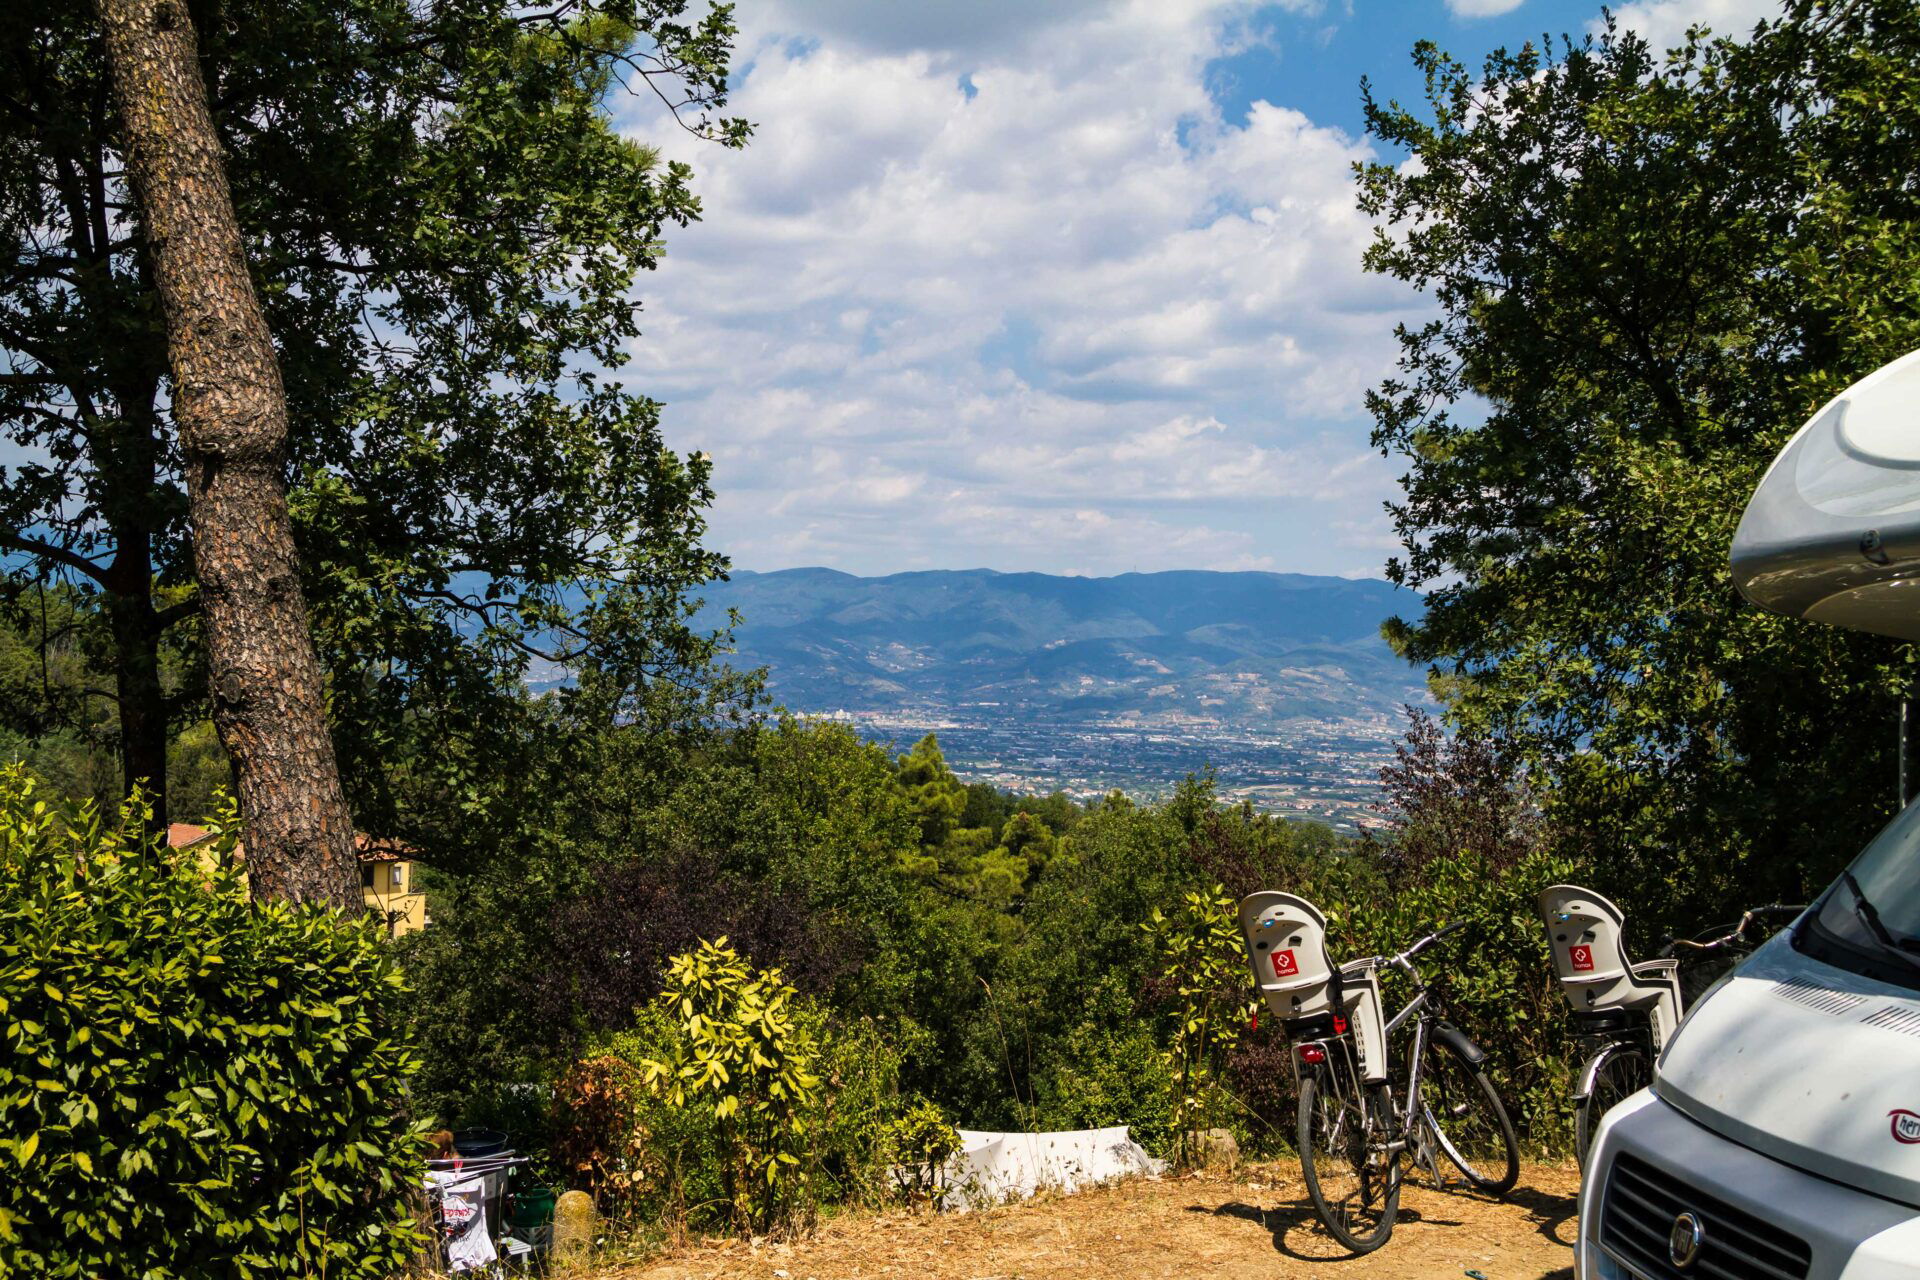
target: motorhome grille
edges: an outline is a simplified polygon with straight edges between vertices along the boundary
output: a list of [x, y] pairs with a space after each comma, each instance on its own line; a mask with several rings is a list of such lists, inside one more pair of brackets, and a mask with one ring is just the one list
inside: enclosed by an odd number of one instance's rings
[[[1804, 1280], [1811, 1264], [1810, 1246], [1790, 1233], [1738, 1209], [1629, 1154], [1617, 1157], [1608, 1175], [1601, 1216], [1600, 1243], [1646, 1280], [1691, 1280], [1694, 1276], [1714, 1280]], [[1678, 1216], [1690, 1212], [1705, 1226], [1700, 1253], [1684, 1273], [1670, 1263], [1669, 1238]]]
[[1861, 1019], [1862, 1024], [1911, 1035], [1920, 1036], [1920, 1010], [1894, 1005], [1888, 1005]]
[[1846, 1013], [1863, 1004], [1866, 997], [1832, 990], [1802, 978], [1777, 984], [1774, 989], [1774, 994], [1817, 1011], [1835, 1015]]

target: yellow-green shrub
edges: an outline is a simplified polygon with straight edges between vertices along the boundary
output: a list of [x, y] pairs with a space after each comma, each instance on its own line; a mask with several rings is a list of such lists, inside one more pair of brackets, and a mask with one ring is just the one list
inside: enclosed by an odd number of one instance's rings
[[916, 1190], [897, 1181], [893, 1171], [943, 1149], [944, 1118], [932, 1104], [905, 1098], [900, 1089], [901, 1054], [925, 1036], [908, 1022], [883, 1028], [870, 1019], [839, 1019], [818, 1001], [791, 993], [775, 970], [759, 971], [733, 953], [723, 939], [670, 961], [671, 996], [637, 1010], [633, 1024], [560, 1073], [553, 1092], [554, 1157], [569, 1184], [592, 1189], [604, 1213], [636, 1221], [663, 1221], [696, 1229], [792, 1229], [809, 1223], [824, 1203], [879, 1203]]
[[1156, 968], [1154, 986], [1171, 1023], [1165, 1057], [1175, 1085], [1173, 1150], [1177, 1165], [1186, 1166], [1197, 1158], [1197, 1136], [1226, 1119], [1230, 1099], [1221, 1086], [1226, 1057], [1255, 1010], [1255, 995], [1246, 967], [1244, 945], [1235, 922], [1234, 901], [1219, 884], [1204, 891], [1187, 891], [1170, 916], [1156, 906], [1142, 929], [1151, 938]]
[[795, 992], [777, 969], [757, 971], [734, 951], [723, 937], [669, 960], [660, 1003], [675, 1031], [661, 1056], [642, 1063], [644, 1076], [672, 1108], [705, 1112], [714, 1120], [723, 1142], [723, 1186], [736, 1226], [762, 1229], [791, 1225], [790, 1212], [805, 1203], [807, 1137], [821, 1082], [812, 1070], [819, 1048], [810, 1028], [796, 1015]]
[[383, 1277], [396, 1271], [420, 1244], [406, 1200], [421, 1175], [422, 1136], [402, 1115], [413, 1060], [402, 1034], [400, 977], [374, 927], [316, 908], [249, 902], [235, 873], [139, 838], [141, 815], [130, 807], [110, 826], [87, 807], [71, 813], [34, 799], [34, 782], [18, 765], [0, 766], [0, 1263], [0, 1275], [68, 1277]]

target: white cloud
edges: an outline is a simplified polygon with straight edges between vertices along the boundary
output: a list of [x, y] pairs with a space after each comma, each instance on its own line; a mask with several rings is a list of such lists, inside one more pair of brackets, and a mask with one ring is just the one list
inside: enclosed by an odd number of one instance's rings
[[[1098, 572], [1175, 567], [1348, 568], [1356, 552], [1321, 534], [1335, 519], [1371, 516], [1391, 490], [1392, 470], [1366, 447], [1362, 394], [1391, 365], [1394, 321], [1417, 313], [1408, 293], [1359, 270], [1369, 228], [1354, 207], [1350, 169], [1367, 147], [1294, 111], [1256, 102], [1242, 125], [1224, 121], [1204, 88], [1207, 62], [1245, 38], [1246, 7], [1234, 4], [899, 5], [881, 0], [838, 0], [745, 11], [738, 110], [760, 126], [751, 147], [731, 154], [675, 138], [668, 149], [695, 164], [708, 220], [671, 236], [667, 260], [645, 283], [646, 327], [628, 376], [665, 402], [670, 439], [714, 454], [719, 497], [713, 542], [747, 568], [823, 563], [863, 573], [942, 564]], [[636, 114], [634, 129], [657, 135], [658, 121]]]
[[1520, 6], [1525, 0], [1446, 0], [1447, 9], [1457, 17], [1470, 18], [1481, 18], [1501, 15], [1512, 11]]
[[1782, 10], [1781, 0], [1635, 0], [1614, 11], [1620, 27], [1640, 33], [1654, 50], [1664, 50], [1682, 45], [1689, 28], [1695, 25], [1707, 26], [1714, 34], [1742, 38], [1750, 34], [1756, 24], [1779, 16]]

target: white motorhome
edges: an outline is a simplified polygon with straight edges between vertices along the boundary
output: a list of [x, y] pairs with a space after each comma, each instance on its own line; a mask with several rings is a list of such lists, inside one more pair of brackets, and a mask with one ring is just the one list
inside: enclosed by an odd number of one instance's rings
[[[1658, 1059], [1651, 1087], [1609, 1112], [1592, 1145], [1580, 1202], [1576, 1274], [1582, 1280], [1913, 1280], [1920, 1277], [1920, 802], [1898, 815], [1812, 907], [1694, 1004]], [[1747, 599], [1774, 612], [1920, 641], [1920, 351], [1859, 381], [1821, 410], [1777, 457], [1748, 506], [1731, 551], [1734, 578]]]

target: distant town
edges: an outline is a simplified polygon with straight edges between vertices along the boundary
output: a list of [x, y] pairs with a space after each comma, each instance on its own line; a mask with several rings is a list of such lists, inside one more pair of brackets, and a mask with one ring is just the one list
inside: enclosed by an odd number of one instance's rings
[[1349, 834], [1385, 825], [1376, 808], [1379, 768], [1390, 760], [1400, 724], [1384, 714], [1305, 722], [1272, 732], [1212, 727], [1136, 727], [1106, 723], [1016, 722], [959, 708], [949, 717], [836, 710], [816, 714], [850, 725], [865, 737], [900, 752], [929, 732], [937, 734], [949, 765], [962, 777], [1019, 793], [1048, 794], [1058, 790], [1080, 801], [1117, 791], [1144, 802], [1162, 799], [1188, 774], [1213, 768], [1222, 800], [1250, 803], [1264, 812], [1322, 822]]
[[1403, 707], [1428, 704], [1423, 673], [1393, 654], [1379, 634], [1383, 620], [1419, 608], [1419, 598], [1386, 582], [1284, 574], [1185, 572], [1094, 578], [940, 570], [868, 579], [818, 568], [740, 573], [707, 588], [706, 626], [734, 619], [735, 666], [765, 670], [773, 699], [798, 713], [841, 721], [898, 754], [929, 732], [938, 734], [947, 762], [959, 775], [1011, 791], [1093, 798], [1118, 790], [1143, 802], [1165, 797], [1189, 774], [1212, 769], [1221, 798], [1354, 833], [1377, 825], [1378, 774], [1404, 729]]

